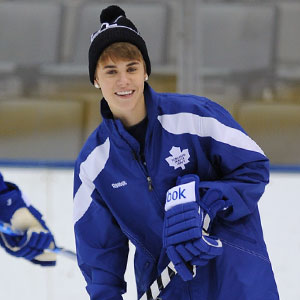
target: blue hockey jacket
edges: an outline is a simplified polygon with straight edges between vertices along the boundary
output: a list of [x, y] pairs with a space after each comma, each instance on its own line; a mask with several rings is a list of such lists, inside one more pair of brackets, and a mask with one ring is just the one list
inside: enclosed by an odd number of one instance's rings
[[2, 175], [0, 171], [0, 194], [6, 190], [7, 190], [7, 187], [5, 183]]
[[79, 266], [87, 283], [87, 290], [91, 299], [112, 300], [120, 300], [127, 287], [124, 280], [128, 251], [128, 239], [136, 246], [134, 264], [138, 296], [140, 297], [168, 264], [168, 259], [162, 247], [162, 234], [165, 198], [167, 190], [175, 185], [177, 177], [187, 174], [198, 174], [201, 181], [200, 188], [218, 187], [232, 203], [232, 212], [225, 217], [217, 217], [214, 221], [212, 232], [222, 240], [224, 250], [221, 256], [212, 260], [205, 267], [198, 267], [196, 276], [192, 281], [184, 282], [177, 274], [159, 297], [164, 300], [273, 300], [278, 299], [277, 289], [263, 236], [257, 203], [263, 193], [269, 178], [269, 162], [260, 147], [250, 138], [225, 109], [208, 99], [192, 95], [157, 93], [145, 84], [145, 97], [148, 119], [148, 124], [145, 142], [145, 164], [139, 158], [139, 143], [126, 131], [121, 122], [110, 117], [107, 102], [103, 99], [101, 103], [103, 121], [87, 140], [76, 162], [74, 177], [74, 226]]

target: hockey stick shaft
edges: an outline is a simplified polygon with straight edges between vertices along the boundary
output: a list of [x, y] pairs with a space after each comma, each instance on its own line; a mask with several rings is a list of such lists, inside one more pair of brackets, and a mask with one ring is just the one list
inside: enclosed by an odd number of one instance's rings
[[[70, 250], [66, 249], [62, 247], [57, 247], [56, 245], [56, 247], [52, 249], [48, 248], [47, 251], [53, 252], [60, 255], [67, 257], [72, 260], [76, 261], [76, 253]], [[11, 229], [13, 228], [9, 225], [10, 224], [4, 223], [0, 221], [0, 232], [4, 233], [11, 236], [19, 236], [25, 234], [21, 231]]]
[[140, 299], [141, 300], [156, 300], [159, 295], [166, 287], [177, 273], [177, 272], [172, 262], [170, 262], [167, 267], [163, 270], [159, 277], [153, 282], [149, 288], [143, 295]]

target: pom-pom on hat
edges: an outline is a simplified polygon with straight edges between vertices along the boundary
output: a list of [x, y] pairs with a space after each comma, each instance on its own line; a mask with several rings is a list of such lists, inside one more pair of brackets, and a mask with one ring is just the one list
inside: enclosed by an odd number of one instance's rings
[[149, 76], [151, 72], [151, 65], [147, 49], [145, 42], [138, 31], [136, 27], [126, 16], [125, 11], [118, 6], [114, 5], [109, 6], [101, 12], [100, 19], [101, 26], [99, 30], [91, 35], [91, 42], [89, 50], [89, 74], [91, 83], [94, 85], [94, 77], [98, 60], [105, 48], [114, 43], [119, 42], [126, 42], [130, 43], [134, 45], [140, 50], [146, 65], [146, 71]]

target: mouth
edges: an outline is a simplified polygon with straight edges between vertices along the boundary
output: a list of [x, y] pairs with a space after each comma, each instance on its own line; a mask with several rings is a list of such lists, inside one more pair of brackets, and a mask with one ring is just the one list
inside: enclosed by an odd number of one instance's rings
[[120, 91], [115, 93], [115, 95], [116, 95], [123, 98], [129, 97], [136, 91], [132, 90], [128, 90], [126, 91]]

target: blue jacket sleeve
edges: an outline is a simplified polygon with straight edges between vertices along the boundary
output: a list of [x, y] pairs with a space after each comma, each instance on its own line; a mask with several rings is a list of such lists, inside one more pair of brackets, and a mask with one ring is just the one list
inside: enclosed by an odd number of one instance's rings
[[7, 185], [5, 183], [2, 175], [0, 171], [0, 194], [6, 192], [8, 189]]
[[[82, 216], [75, 224], [74, 228], [78, 261], [79, 266], [87, 283], [87, 290], [92, 300], [119, 300], [123, 299], [121, 295], [126, 292], [126, 284], [124, 280], [124, 274], [126, 269], [128, 253], [128, 240], [121, 230], [119, 226], [100, 196], [98, 192], [94, 189], [91, 196], [85, 193], [83, 190], [89, 191], [84, 185], [91, 183], [82, 182], [80, 188], [77, 192], [82, 197], [92, 198], [89, 207]], [[76, 205], [76, 192], [75, 194], [74, 205]]]
[[204, 189], [211, 188], [216, 188], [222, 190], [225, 199], [231, 200], [232, 208], [229, 214], [222, 216], [229, 221], [234, 221], [250, 214], [257, 208], [257, 203], [264, 192], [266, 184], [269, 182], [269, 160], [257, 144], [248, 136], [237, 122], [220, 106], [216, 105], [213, 110], [213, 118], [218, 121], [212, 123], [210, 129], [214, 138], [210, 138], [206, 146], [206, 153], [214, 170], [216, 179], [212, 181], [200, 181], [200, 188]]

